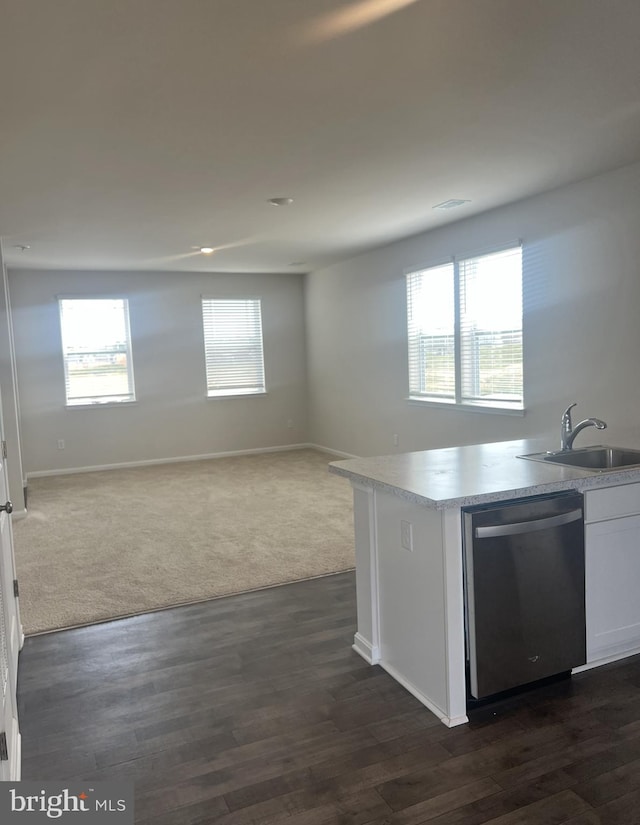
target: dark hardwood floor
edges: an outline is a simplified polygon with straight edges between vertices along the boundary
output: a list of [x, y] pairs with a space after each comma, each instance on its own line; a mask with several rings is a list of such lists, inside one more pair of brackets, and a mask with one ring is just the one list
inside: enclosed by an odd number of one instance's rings
[[134, 778], [136, 790], [136, 822], [145, 825], [280, 823], [288, 825], [416, 825], [420, 823], [518, 825], [632, 825], [640, 822], [640, 656], [474, 712], [470, 724], [449, 730], [380, 668], [369, 666], [351, 650], [355, 614], [353, 573], [339, 575], [90, 627], [27, 639], [21, 656], [19, 694], [24, 780]]

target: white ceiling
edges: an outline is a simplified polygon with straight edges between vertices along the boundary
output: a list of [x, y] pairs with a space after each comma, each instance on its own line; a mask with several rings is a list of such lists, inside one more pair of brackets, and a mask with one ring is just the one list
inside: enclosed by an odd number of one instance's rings
[[[640, 2], [634, 0], [109, 0], [0, 0], [0, 233], [8, 266], [227, 271], [306, 271], [349, 256], [361, 250], [640, 159]], [[330, 15], [338, 11], [383, 12], [389, 13], [358, 27]], [[447, 213], [432, 206], [453, 197], [472, 201]], [[275, 195], [295, 198], [292, 206], [277, 209], [267, 202]], [[220, 248], [206, 259], [191, 248], [202, 244]]]

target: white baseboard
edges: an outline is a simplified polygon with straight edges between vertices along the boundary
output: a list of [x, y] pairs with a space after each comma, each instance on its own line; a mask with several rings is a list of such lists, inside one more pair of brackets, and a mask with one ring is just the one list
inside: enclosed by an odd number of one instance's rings
[[379, 652], [378, 648], [374, 646], [360, 634], [356, 633], [354, 636], [354, 642], [352, 646], [355, 652], [356, 652], [371, 665], [379, 663]]
[[601, 650], [599, 654], [599, 658], [579, 666], [572, 669], [571, 673], [576, 674], [607, 664], [619, 661], [626, 658], [640, 654], [640, 647], [635, 647], [635, 648], [613, 652], [608, 655]]
[[416, 698], [444, 724], [448, 727], [454, 727], [468, 722], [469, 721], [467, 716], [450, 717], [428, 697], [424, 694], [394, 668], [380, 660], [379, 664], [397, 681]]
[[338, 450], [333, 449], [325, 446], [313, 443], [309, 443], [303, 446], [314, 449], [322, 452], [342, 458], [348, 459], [361, 458], [359, 456]]
[[12, 521], [18, 521], [23, 519], [26, 518], [27, 514], [27, 509], [23, 509], [18, 511], [14, 510], [12, 513], [11, 518], [12, 516]]
[[43, 477], [92, 472], [166, 464], [214, 459], [245, 455], [249, 455], [305, 449], [312, 449], [323, 450], [315, 445], [307, 443], [299, 443], [278, 446], [193, 455], [183, 456], [99, 465], [94, 465], [51, 470], [33, 471], [26, 474], [28, 479]]
[[374, 646], [359, 633], [355, 633], [352, 649], [370, 664], [378, 664], [440, 720], [446, 727], [454, 727], [469, 722], [467, 715], [451, 717], [393, 667], [380, 660], [380, 652], [378, 647]]

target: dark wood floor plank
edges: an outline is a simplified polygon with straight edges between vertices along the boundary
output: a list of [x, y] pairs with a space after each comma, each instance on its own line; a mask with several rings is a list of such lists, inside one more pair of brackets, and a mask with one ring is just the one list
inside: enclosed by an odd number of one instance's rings
[[[564, 825], [614, 825], [614, 822], [608, 823], [602, 819], [597, 811], [592, 810], [590, 811], [586, 811], [576, 816], [571, 818], [564, 823]], [[625, 825], [638, 825], [638, 822], [633, 823], [629, 822]]]
[[404, 808], [400, 811], [395, 811], [383, 819], [374, 820], [375, 825], [419, 825], [437, 819], [445, 814], [455, 811], [478, 801], [492, 796], [500, 792], [499, 786], [491, 779], [480, 779], [450, 791], [445, 791], [426, 800]]
[[579, 784], [575, 788], [578, 793], [595, 807], [601, 806], [611, 801], [634, 791], [640, 791], [640, 760], [635, 760], [592, 778], [587, 782]]
[[81, 779], [132, 778], [136, 785], [137, 825], [421, 825], [430, 821], [442, 825], [634, 825], [640, 805], [640, 656], [474, 711], [468, 725], [449, 730], [379, 667], [371, 667], [351, 650], [355, 622], [354, 575], [349, 573], [79, 629], [27, 639], [20, 660], [19, 698], [23, 744], [23, 779]]
[[318, 807], [311, 807], [299, 812], [290, 812], [286, 821], [287, 825], [331, 825], [339, 822], [342, 825], [361, 825], [369, 822], [374, 818], [388, 815], [390, 809], [372, 788], [355, 794]]
[[[394, 812], [387, 820], [375, 821], [369, 825], [417, 825], [435, 819], [437, 825], [484, 825], [489, 822], [500, 822], [500, 818], [557, 794], [558, 790], [555, 781], [550, 785], [541, 780], [530, 785], [523, 785], [508, 791], [498, 791], [491, 793], [480, 793], [476, 796], [471, 794], [468, 799], [464, 789], [476, 786], [480, 782], [492, 782], [489, 778], [442, 794], [434, 795], [422, 802]], [[439, 800], [455, 799], [455, 794], [459, 794], [460, 803], [449, 807], [442, 813], [438, 812]], [[546, 825], [545, 821], [540, 821], [539, 825]]]
[[596, 813], [599, 817], [598, 821], [599, 825], [640, 825], [640, 790], [635, 790], [616, 798], [606, 804], [596, 808]]
[[602, 755], [607, 754], [611, 746], [611, 740], [606, 738], [594, 737], [578, 744], [568, 746], [550, 754], [546, 753], [514, 767], [493, 774], [493, 778], [502, 788], [507, 789], [516, 785], [533, 781], [537, 778], [553, 772], [562, 773], [570, 784], [577, 784], [577, 780], [573, 771], [567, 772], [566, 768], [574, 768], [578, 764], [590, 760], [596, 762]]
[[510, 738], [489, 744], [484, 744], [472, 752], [451, 758], [434, 767], [421, 769], [384, 784], [379, 792], [394, 811], [428, 798], [443, 790], [452, 790], [474, 779], [492, 776], [512, 767], [524, 765], [545, 756], [551, 756], [569, 744], [569, 738], [560, 726], [554, 725], [536, 729], [525, 730], [516, 738]]
[[563, 825], [569, 818], [592, 812], [588, 804], [571, 790], [566, 790], [520, 808], [506, 815], [501, 816], [497, 819], [487, 820], [487, 825]]

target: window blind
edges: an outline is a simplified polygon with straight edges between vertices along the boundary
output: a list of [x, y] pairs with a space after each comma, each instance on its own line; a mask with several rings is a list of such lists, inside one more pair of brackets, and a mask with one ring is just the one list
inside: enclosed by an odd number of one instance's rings
[[420, 270], [407, 274], [407, 312], [410, 398], [466, 405], [523, 409], [522, 284], [522, 248], [518, 246]]
[[68, 406], [107, 403], [130, 402], [135, 400], [127, 299], [79, 299], [65, 298], [59, 300], [65, 381], [66, 402]]
[[265, 393], [265, 382], [261, 306], [261, 299], [230, 299], [202, 298], [207, 393], [209, 397]]
[[488, 403], [492, 402], [521, 404], [523, 397], [522, 307], [521, 248], [517, 247], [490, 254], [459, 261], [461, 393], [463, 403]]
[[447, 264], [411, 273], [407, 277], [407, 295], [410, 396], [455, 399], [455, 322], [454, 299], [454, 264]]

